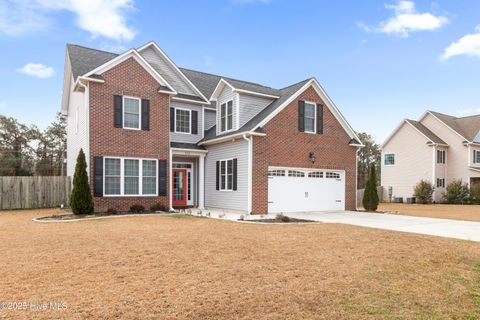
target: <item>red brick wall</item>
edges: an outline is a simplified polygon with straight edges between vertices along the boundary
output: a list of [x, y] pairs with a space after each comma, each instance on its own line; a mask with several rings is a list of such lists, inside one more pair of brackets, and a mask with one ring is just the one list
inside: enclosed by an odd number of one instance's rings
[[[267, 172], [269, 166], [280, 166], [291, 167], [346, 170], [346, 201], [345, 206], [347, 210], [356, 210], [355, 196], [356, 192], [356, 148], [348, 145], [350, 138], [340, 124], [326, 106], [314, 89], [310, 87], [262, 128], [268, 134], [264, 137], [254, 137], [253, 146], [253, 203], [252, 212], [259, 214], [268, 212], [268, 181]], [[298, 100], [304, 100], [324, 104], [324, 133], [320, 135], [298, 132]], [[309, 158], [309, 152], [315, 152], [316, 161], [313, 165]]]
[[[158, 93], [159, 83], [140, 65], [134, 59], [130, 58], [102, 74], [106, 83], [90, 83], [90, 164], [93, 164], [93, 156], [110, 156], [164, 159], [168, 161], [169, 157], [169, 95]], [[114, 112], [113, 95], [127, 95], [150, 100], [150, 131], [114, 128]], [[142, 204], [147, 208], [151, 205], [158, 202], [168, 206], [168, 196], [164, 197], [94, 197], [95, 211], [104, 211], [111, 207], [120, 210], [128, 210], [131, 205], [137, 203]], [[93, 192], [93, 167], [90, 165], [90, 184]]]

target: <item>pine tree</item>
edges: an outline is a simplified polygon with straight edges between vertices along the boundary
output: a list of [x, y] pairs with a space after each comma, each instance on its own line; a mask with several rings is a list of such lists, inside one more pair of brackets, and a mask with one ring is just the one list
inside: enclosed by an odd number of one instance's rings
[[72, 192], [70, 198], [70, 206], [74, 214], [89, 214], [94, 212], [93, 198], [92, 197], [86, 169], [87, 169], [85, 155], [82, 149], [80, 149], [77, 159], [73, 181], [73, 187]]
[[366, 187], [364, 192], [363, 201], [363, 207], [368, 211], [376, 211], [378, 207], [379, 201], [379, 199], [377, 191], [377, 179], [376, 174], [375, 165], [371, 165], [369, 178], [366, 184]]

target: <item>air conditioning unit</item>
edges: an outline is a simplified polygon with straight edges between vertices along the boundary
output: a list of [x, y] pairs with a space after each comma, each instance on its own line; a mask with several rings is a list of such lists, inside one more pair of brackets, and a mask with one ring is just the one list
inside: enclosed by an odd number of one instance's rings
[[414, 197], [407, 197], [406, 200], [407, 203], [410, 204], [415, 204], [416, 202], [416, 198]]
[[394, 197], [393, 200], [394, 203], [403, 203], [403, 197]]

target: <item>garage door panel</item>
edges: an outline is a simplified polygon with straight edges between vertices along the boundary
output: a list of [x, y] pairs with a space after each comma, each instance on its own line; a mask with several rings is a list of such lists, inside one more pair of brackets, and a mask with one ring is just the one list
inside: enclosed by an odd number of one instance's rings
[[[306, 211], [317, 211], [344, 210], [345, 184], [344, 173], [340, 171], [333, 172], [329, 170], [317, 170], [323, 174], [311, 175], [319, 177], [309, 177], [307, 173], [313, 170], [301, 169], [305, 176], [303, 177], [288, 177], [289, 168], [285, 168], [285, 176], [269, 176], [268, 181], [269, 213], [293, 212]], [[330, 172], [327, 179], [326, 172]], [[290, 169], [291, 170], [299, 171], [300, 169]]]

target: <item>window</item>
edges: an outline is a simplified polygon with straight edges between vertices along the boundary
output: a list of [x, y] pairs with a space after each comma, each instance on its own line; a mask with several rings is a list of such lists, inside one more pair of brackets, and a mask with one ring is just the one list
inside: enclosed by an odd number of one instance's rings
[[104, 190], [105, 195], [120, 195], [121, 191], [120, 189], [121, 179], [120, 159], [110, 159], [106, 158], [105, 161], [104, 180], [105, 186]]
[[326, 178], [329, 178], [340, 179], [340, 175], [339, 173], [331, 172], [326, 172]]
[[304, 131], [307, 132], [315, 133], [316, 128], [316, 104], [305, 102], [304, 117]]
[[384, 157], [384, 164], [387, 165], [394, 165], [395, 163], [395, 155], [393, 154], [385, 154]]
[[178, 163], [173, 163], [173, 168], [183, 168], [188, 169], [192, 168], [192, 164], [190, 163], [180, 163], [176, 162]]
[[291, 177], [305, 177], [305, 173], [301, 171], [293, 170], [289, 170], [288, 172], [288, 176]]
[[233, 129], [233, 102], [232, 100], [228, 102], [221, 105], [220, 112], [220, 127], [222, 132], [224, 131], [228, 131]]
[[276, 176], [280, 176], [284, 177], [285, 175], [285, 170], [269, 170], [268, 172], [268, 176], [271, 177]]
[[309, 172], [308, 175], [309, 178], [323, 178], [323, 172], [316, 171], [314, 172]]
[[145, 194], [150, 194], [154, 195], [158, 193], [156, 191], [157, 187], [157, 164], [156, 160], [142, 160], [142, 193]]
[[439, 188], [444, 188], [445, 186], [445, 179], [443, 178], [439, 179], [441, 178], [437, 178], [436, 181], [436, 187]]
[[140, 98], [127, 97], [123, 96], [123, 127], [130, 129], [140, 129]]
[[158, 165], [157, 160], [143, 159], [106, 158], [104, 159], [104, 195], [130, 196], [131, 195], [157, 195], [157, 169]]
[[440, 164], [445, 164], [445, 157], [446, 155], [445, 150], [437, 150], [437, 163]]
[[220, 190], [227, 191], [232, 191], [233, 189], [233, 159], [228, 159], [230, 160], [221, 160], [220, 163]]
[[480, 151], [476, 150], [473, 150], [474, 163], [479, 164], [480, 162]]
[[191, 111], [186, 109], [181, 109], [175, 108], [175, 132], [184, 133], [190, 133], [191, 123]]

